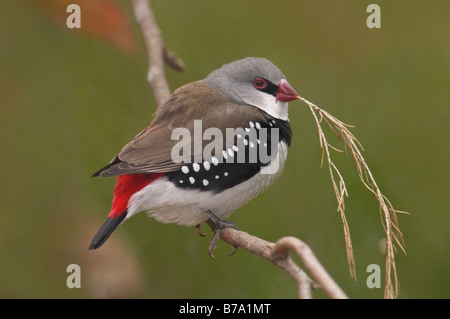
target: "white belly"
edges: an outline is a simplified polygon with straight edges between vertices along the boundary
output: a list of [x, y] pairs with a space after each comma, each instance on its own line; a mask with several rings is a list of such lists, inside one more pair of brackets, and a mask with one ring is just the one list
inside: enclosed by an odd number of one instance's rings
[[240, 184], [219, 193], [215, 193], [211, 191], [203, 191], [191, 189], [181, 189], [168, 181], [167, 177], [161, 177], [138, 192], [131, 197], [126, 219], [141, 211], [145, 211], [151, 216], [163, 223], [175, 223], [188, 226], [194, 226], [208, 219], [207, 215], [204, 212], [208, 209], [221, 219], [225, 219], [272, 184], [275, 179], [281, 174], [287, 154], [287, 145], [282, 141], [278, 146], [278, 151], [277, 155], [265, 169], [261, 171], [251, 178]]

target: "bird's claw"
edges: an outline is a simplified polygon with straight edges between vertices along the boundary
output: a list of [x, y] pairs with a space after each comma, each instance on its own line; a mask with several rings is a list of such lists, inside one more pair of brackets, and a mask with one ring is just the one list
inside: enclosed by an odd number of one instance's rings
[[[216, 246], [216, 241], [220, 234], [220, 231], [225, 228], [232, 228], [237, 230], [241, 230], [239, 228], [234, 222], [226, 220], [222, 220], [210, 211], [209, 210], [205, 212], [214, 225], [214, 234], [210, 241], [208, 251], [209, 256], [213, 259], [215, 259], [214, 255], [213, 255], [212, 251]], [[233, 251], [228, 254], [229, 256], [234, 254], [237, 250], [238, 246], [233, 246]]]
[[206, 237], [206, 234], [202, 233], [201, 230], [201, 225], [199, 224], [195, 226], [195, 229], [198, 235], [202, 237]]

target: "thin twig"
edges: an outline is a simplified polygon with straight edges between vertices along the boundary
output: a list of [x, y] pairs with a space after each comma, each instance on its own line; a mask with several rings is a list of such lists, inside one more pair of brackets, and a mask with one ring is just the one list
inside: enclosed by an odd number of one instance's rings
[[186, 67], [184, 63], [174, 52], [170, 50], [165, 46], [164, 45], [164, 49], [163, 54], [165, 63], [170, 66], [174, 69], [178, 71], [183, 71], [187, 68]]
[[139, 24], [143, 36], [147, 51], [149, 64], [147, 79], [154, 93], [155, 99], [158, 106], [161, 105], [170, 94], [170, 89], [165, 77], [164, 68], [164, 64], [165, 62], [177, 70], [181, 71], [185, 68], [184, 64], [175, 54], [168, 50], [163, 41], [160, 30], [150, 7], [148, 0], [131, 0], [135, 16]]

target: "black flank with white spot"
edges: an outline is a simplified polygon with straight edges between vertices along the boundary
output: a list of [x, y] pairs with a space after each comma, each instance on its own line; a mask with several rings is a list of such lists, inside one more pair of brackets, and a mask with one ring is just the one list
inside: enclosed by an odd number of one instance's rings
[[[288, 122], [271, 117], [267, 117], [266, 122], [249, 121], [248, 127], [243, 128], [248, 134], [244, 136], [240, 135], [235, 136], [235, 142], [233, 146], [223, 150], [222, 154], [217, 154], [212, 158], [204, 159], [203, 163], [188, 163], [182, 166], [180, 170], [167, 173], [168, 178], [176, 187], [187, 189], [196, 189], [218, 193], [235, 186], [249, 179], [258, 173], [263, 167], [271, 163], [261, 160], [259, 154], [267, 154], [268, 157], [273, 158], [278, 154], [271, 154], [271, 129], [278, 129], [279, 142], [284, 142], [289, 147], [291, 143], [292, 131]], [[260, 140], [260, 128], [265, 128], [267, 132], [267, 139]], [[243, 162], [237, 162], [237, 158], [245, 158]], [[240, 154], [240, 152], [245, 152], [245, 157]], [[251, 157], [250, 153], [258, 155]], [[249, 138], [256, 135], [256, 138]]]

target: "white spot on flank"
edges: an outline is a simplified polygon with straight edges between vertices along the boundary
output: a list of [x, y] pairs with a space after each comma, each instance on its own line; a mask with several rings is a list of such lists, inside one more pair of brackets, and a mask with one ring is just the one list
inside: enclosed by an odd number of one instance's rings
[[255, 146], [253, 142], [250, 141], [249, 143], [250, 147], [254, 148], [253, 147]]
[[181, 169], [184, 174], [190, 173], [189, 172], [189, 168], [186, 166], [182, 166], [182, 168]]
[[192, 165], [195, 172], [198, 172], [200, 169], [200, 165], [197, 163], [193, 163], [193, 165]]
[[210, 169], [210, 163], [208, 161], [204, 161], [203, 164], [204, 167], [206, 171], [209, 171]]
[[[192, 189], [183, 189], [167, 181], [169, 180], [167, 176], [162, 176], [139, 191], [133, 194], [131, 198], [131, 204], [126, 218], [130, 218], [139, 212], [148, 211], [151, 216], [164, 223], [177, 223], [181, 225], [192, 226], [202, 223], [205, 219], [204, 211], [206, 206], [210, 209], [221, 219], [226, 219], [234, 212], [269, 186], [280, 174], [284, 165], [288, 148], [285, 142], [278, 142], [278, 152], [272, 154], [273, 158], [268, 166], [274, 166], [276, 162], [278, 167], [269, 168], [268, 172], [262, 172], [258, 173], [251, 178], [233, 187], [214, 194], [208, 191], [200, 191], [199, 189], [193, 189], [195, 184], [200, 186], [205, 190], [211, 186], [227, 180], [233, 177], [230, 170], [226, 169], [229, 175], [224, 177], [224, 169], [220, 172], [215, 172], [208, 177], [204, 176], [201, 178], [195, 177], [194, 186], [190, 184], [189, 178], [194, 171], [189, 167], [191, 173], [187, 175], [182, 174], [182, 178], [177, 179], [185, 182], [179, 186], [190, 186]], [[202, 181], [205, 177], [209, 182], [208, 186], [203, 186]], [[215, 156], [220, 160], [220, 152]], [[207, 159], [211, 163], [211, 158], [213, 154]], [[180, 164], [180, 173], [181, 167], [186, 164]], [[214, 179], [217, 174], [219, 179]], [[213, 170], [213, 166], [209, 173]]]
[[245, 146], [249, 145], [248, 144], [248, 140], [246, 139], [243, 140]]
[[234, 153], [232, 149], [230, 148], [227, 150], [229, 155], [232, 157], [234, 157]]
[[219, 175], [215, 175], [215, 179], [219, 179]]
[[179, 183], [182, 184], [183, 184], [183, 180], [179, 180]]
[[238, 152], [239, 148], [235, 145], [233, 145], [232, 148], [235, 152]]
[[237, 134], [238, 139], [239, 138], [242, 138], [242, 135], [241, 134]]
[[225, 160], [228, 159], [228, 155], [226, 150], [223, 150], [222, 154], [223, 152], [223, 157]]
[[214, 166], [217, 166], [219, 163], [218, 159], [214, 156], [211, 158], [211, 160]]
[[208, 180], [204, 179], [203, 178], [203, 182], [202, 180], [204, 186], [207, 186], [209, 184]]
[[246, 126], [245, 130], [246, 132], [250, 132], [250, 128], [247, 128]]
[[260, 129], [261, 127], [260, 123], [258, 122], [255, 123], [257, 129]]
[[224, 176], [228, 176], [228, 172], [224, 172]]
[[191, 184], [194, 184], [195, 180], [193, 177], [190, 177], [189, 180]]
[[249, 124], [251, 128], [254, 128], [255, 126], [255, 124], [251, 121], [249, 121]]

